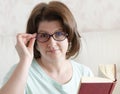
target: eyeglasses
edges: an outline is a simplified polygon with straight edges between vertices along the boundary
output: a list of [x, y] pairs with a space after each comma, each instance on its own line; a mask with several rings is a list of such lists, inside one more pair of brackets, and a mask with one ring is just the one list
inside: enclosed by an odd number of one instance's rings
[[51, 38], [49, 37], [53, 37], [54, 40], [59, 41], [63, 41], [65, 39], [67, 39], [65, 38], [69, 35], [67, 33], [60, 31], [56, 32], [54, 34], [42, 33], [38, 33], [36, 37], [39, 42], [44, 43], [42, 42], [46, 42]]

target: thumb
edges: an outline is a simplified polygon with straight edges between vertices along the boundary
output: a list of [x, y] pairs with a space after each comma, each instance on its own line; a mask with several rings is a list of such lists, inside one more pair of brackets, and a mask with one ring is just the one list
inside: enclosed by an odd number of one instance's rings
[[33, 50], [34, 45], [35, 41], [35, 38], [34, 38], [30, 39], [30, 40], [28, 44], [28, 48], [31, 50]]
[[36, 38], [35, 39], [36, 35], [35, 33], [33, 36], [33, 38], [31, 38], [28, 44], [28, 48], [31, 50], [33, 50], [34, 45]]

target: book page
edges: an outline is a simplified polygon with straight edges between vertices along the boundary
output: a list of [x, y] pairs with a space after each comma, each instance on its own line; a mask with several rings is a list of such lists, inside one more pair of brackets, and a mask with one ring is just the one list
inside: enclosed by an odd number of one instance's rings
[[81, 82], [84, 83], [106, 83], [111, 82], [112, 84], [113, 81], [111, 79], [99, 77], [82, 77], [82, 78]]
[[99, 76], [108, 78], [114, 81], [115, 81], [116, 77], [115, 78], [116, 74], [116, 68], [115, 64], [100, 64], [99, 67]]

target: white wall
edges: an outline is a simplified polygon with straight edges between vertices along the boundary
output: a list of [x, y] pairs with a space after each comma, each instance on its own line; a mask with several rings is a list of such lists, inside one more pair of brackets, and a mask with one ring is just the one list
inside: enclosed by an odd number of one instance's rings
[[103, 31], [99, 32], [101, 31], [84, 32], [80, 35], [83, 37], [81, 39], [82, 41], [81, 46], [81, 50], [79, 55], [76, 59], [77, 61], [82, 63], [88, 66], [92, 69], [96, 76], [98, 73], [97, 74], [98, 70], [97, 72], [98, 69], [98, 65], [101, 64], [111, 64], [109, 63], [117, 64], [119, 66], [118, 68], [120, 69], [120, 63], [119, 65], [120, 59], [120, 42], [119, 44], [120, 40], [120, 30], [111, 30], [107, 31]]
[[[103, 52], [97, 51], [100, 53], [97, 53], [95, 51], [97, 50], [101, 49], [106, 50], [103, 48], [108, 48], [106, 47], [99, 47], [100, 44], [104, 45], [104, 43], [102, 44], [103, 39], [99, 40], [99, 38], [95, 43], [99, 42], [98, 43], [98, 47], [97, 45], [96, 49], [94, 52], [93, 47], [95, 46], [93, 42], [92, 42], [92, 37], [97, 36], [99, 36], [98, 33], [92, 34], [95, 32], [108, 32], [112, 30], [112, 33], [110, 33], [110, 36], [104, 41], [108, 41], [108, 46], [110, 45], [109, 49], [107, 49], [107, 51], [110, 55], [107, 56], [107, 58], [104, 58], [104, 56], [99, 56], [103, 59], [100, 60], [99, 58], [91, 59], [91, 62], [93, 62], [97, 64], [103, 61], [107, 63], [109, 63], [108, 60], [108, 58], [112, 58], [112, 56], [110, 52], [111, 48], [116, 48], [116, 46], [110, 44], [118, 44], [117, 47], [118, 48], [119, 47], [120, 49], [120, 44], [117, 42], [120, 40], [117, 38], [114, 32], [118, 32], [119, 34], [120, 26], [120, 1], [118, 0], [59, 0], [65, 3], [70, 9], [75, 17], [75, 18], [77, 22], [79, 31], [84, 33], [82, 35], [86, 37], [88, 42], [92, 43], [93, 44], [87, 44], [92, 46], [89, 48], [89, 51], [93, 51], [96, 55], [102, 54], [101, 53], [104, 54], [104, 50]], [[0, 83], [6, 73], [10, 68], [13, 64], [17, 63], [19, 59], [14, 46], [15, 46], [16, 40], [16, 34], [20, 32], [25, 32], [26, 27], [26, 23], [29, 15], [33, 7], [39, 2], [43, 1], [47, 2], [51, 0], [0, 0]], [[120, 50], [113, 49], [115, 50], [111, 52], [115, 53], [114, 54], [113, 60], [114, 58], [117, 64], [119, 62], [118, 58], [120, 55], [118, 53]], [[83, 56], [86, 56], [86, 52], [81, 57], [76, 60], [82, 59], [80, 61], [84, 60], [86, 62], [83, 62], [84, 64], [89, 65], [87, 62], [87, 59]], [[114, 34], [115, 35], [113, 39], [113, 40], [109, 41], [110, 37]], [[94, 66], [95, 65], [90, 64], [90, 66], [95, 72]], [[106, 37], [104, 33], [101, 33], [101, 36]], [[94, 57], [93, 54], [89, 54], [90, 55], [89, 60], [90, 58], [90, 57]], [[115, 43], [114, 42], [114, 40], [118, 41]], [[88, 37], [91, 38], [91, 40], [88, 39]], [[99, 61], [99, 62], [95, 62], [97, 61]]]

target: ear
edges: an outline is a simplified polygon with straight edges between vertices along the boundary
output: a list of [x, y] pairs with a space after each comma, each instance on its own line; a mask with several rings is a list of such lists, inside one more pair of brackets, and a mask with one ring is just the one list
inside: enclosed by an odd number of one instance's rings
[[39, 50], [37, 43], [36, 41], [35, 48], [38, 52]]
[[40, 58], [41, 56], [41, 54], [38, 47], [37, 43], [35, 43], [34, 48], [34, 53], [35, 57], [34, 55], [35, 58]]
[[71, 49], [72, 45], [71, 41], [70, 43], [69, 41], [68, 48], [68, 53], [70, 49]]

